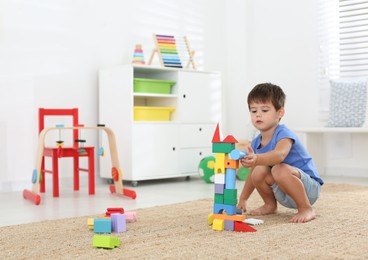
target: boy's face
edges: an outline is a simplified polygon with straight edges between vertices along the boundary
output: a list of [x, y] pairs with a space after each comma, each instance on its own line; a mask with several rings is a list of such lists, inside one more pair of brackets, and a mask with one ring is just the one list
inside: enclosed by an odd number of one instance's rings
[[262, 103], [250, 103], [249, 108], [252, 124], [260, 131], [266, 131], [278, 125], [278, 124], [280, 120], [284, 114], [284, 107], [280, 108], [277, 112], [273, 105], [269, 100], [268, 102]]

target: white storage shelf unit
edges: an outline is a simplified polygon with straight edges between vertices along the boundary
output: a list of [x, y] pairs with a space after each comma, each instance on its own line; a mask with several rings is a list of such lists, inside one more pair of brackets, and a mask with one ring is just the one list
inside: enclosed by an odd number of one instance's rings
[[[221, 74], [217, 72], [196, 71], [170, 68], [161, 68], [126, 65], [102, 70], [99, 73], [99, 122], [113, 129], [116, 136], [119, 155], [119, 159], [123, 174], [123, 179], [136, 183], [141, 180], [145, 180], [197, 175], [199, 160], [211, 154], [212, 137], [216, 124], [221, 121], [222, 99]], [[175, 107], [169, 121], [134, 121], [134, 106]], [[175, 81], [170, 94], [144, 93], [134, 93], [134, 78], [154, 79]], [[111, 169], [107, 159], [101, 157], [99, 161], [100, 176], [104, 178], [111, 178]], [[109, 158], [107, 138], [102, 137], [99, 145], [105, 149], [105, 157]]]

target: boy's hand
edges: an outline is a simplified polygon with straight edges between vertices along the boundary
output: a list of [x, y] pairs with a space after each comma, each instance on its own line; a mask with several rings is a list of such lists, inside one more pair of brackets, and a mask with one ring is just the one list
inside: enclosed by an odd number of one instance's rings
[[241, 209], [242, 211], [242, 213], [246, 213], [246, 200], [239, 198], [239, 203], [238, 201], [237, 209]]
[[249, 168], [253, 168], [251, 167], [256, 166], [257, 158], [257, 154], [255, 154], [251, 146], [249, 146], [248, 149], [247, 153], [248, 153], [245, 157], [240, 160], [241, 163], [244, 167]]

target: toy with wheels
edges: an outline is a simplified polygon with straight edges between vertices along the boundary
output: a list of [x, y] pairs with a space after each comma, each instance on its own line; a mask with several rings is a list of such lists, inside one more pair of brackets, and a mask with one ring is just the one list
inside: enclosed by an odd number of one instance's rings
[[215, 157], [213, 156], [207, 156], [200, 161], [198, 169], [199, 174], [201, 178], [202, 179], [207, 183], [213, 183], [214, 181], [214, 175]]
[[[113, 131], [110, 128], [101, 126], [93, 127], [75, 126], [73, 127], [64, 127], [44, 128], [39, 135], [39, 139], [37, 153], [36, 169], [33, 171], [32, 180], [33, 185], [32, 190], [25, 189], [23, 192], [23, 197], [33, 202], [34, 204], [39, 205], [41, 201], [41, 198], [39, 194], [40, 190], [41, 174], [41, 169], [42, 157], [44, 150], [45, 137], [48, 132], [54, 130], [78, 130], [83, 129], [88, 130], [103, 130], [107, 133], [111, 157], [112, 167], [112, 176], [114, 183], [110, 187], [110, 192], [130, 197], [135, 200], [136, 196], [135, 191], [123, 188], [123, 176], [122, 171], [119, 164], [117, 148], [115, 138]], [[93, 183], [93, 189], [94, 187], [94, 181]]]

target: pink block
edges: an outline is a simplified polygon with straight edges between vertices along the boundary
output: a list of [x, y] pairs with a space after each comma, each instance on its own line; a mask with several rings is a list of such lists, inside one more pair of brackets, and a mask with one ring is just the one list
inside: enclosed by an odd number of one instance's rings
[[126, 222], [130, 223], [133, 222], [137, 221], [137, 219], [136, 212], [128, 212], [124, 213], [126, 214]]

